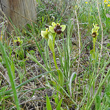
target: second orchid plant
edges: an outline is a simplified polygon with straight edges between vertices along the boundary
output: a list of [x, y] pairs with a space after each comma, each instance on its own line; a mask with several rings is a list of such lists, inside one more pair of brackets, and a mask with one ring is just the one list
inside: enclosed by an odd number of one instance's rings
[[92, 32], [93, 42], [93, 48], [90, 52], [90, 54], [91, 54], [93, 59], [95, 59], [96, 56], [95, 55], [96, 52], [95, 47], [96, 42], [98, 34], [100, 34], [98, 32], [99, 28], [98, 24], [93, 24]]
[[67, 25], [61, 25], [58, 23], [52, 22], [52, 23], [51, 27], [50, 25], [48, 29], [47, 27], [45, 31], [41, 31], [41, 36], [46, 39], [48, 40], [48, 45], [51, 51], [52, 51], [54, 63], [55, 65], [55, 67], [58, 73], [58, 80], [60, 85], [63, 86], [64, 81], [63, 78], [64, 80], [63, 75], [60, 69], [58, 68], [55, 55], [55, 48], [54, 50], [55, 42], [55, 38], [57, 34], [60, 34], [65, 30], [66, 26]]

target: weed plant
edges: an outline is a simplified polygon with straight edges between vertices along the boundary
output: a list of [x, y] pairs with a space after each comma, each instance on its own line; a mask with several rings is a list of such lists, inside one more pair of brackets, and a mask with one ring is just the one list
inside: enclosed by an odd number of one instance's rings
[[[31, 25], [27, 23], [27, 27], [20, 30], [15, 27], [13, 33], [9, 33], [7, 40], [5, 35], [0, 37], [0, 110], [32, 110], [30, 109], [37, 110], [54, 110], [52, 109], [60, 110], [110, 110], [110, 14], [110, 0], [73, 0], [37, 0], [37, 17], [36, 22]], [[60, 34], [53, 33], [53, 31], [57, 32], [60, 32]], [[52, 32], [49, 28], [53, 28]], [[56, 25], [59, 30], [56, 30]], [[66, 26], [65, 30], [63, 26]]]

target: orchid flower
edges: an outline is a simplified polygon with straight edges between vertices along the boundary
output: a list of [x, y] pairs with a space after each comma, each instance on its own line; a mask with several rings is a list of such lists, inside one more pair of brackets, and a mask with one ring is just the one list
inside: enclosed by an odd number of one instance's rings
[[58, 23], [52, 22], [52, 26], [49, 26], [49, 30], [51, 33], [55, 33], [60, 34], [65, 30], [66, 26], [67, 25], [60, 25], [60, 23]]

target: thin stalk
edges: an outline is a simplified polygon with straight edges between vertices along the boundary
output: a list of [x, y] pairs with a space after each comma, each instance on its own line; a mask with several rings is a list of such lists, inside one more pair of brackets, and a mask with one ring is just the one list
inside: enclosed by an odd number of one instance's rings
[[97, 39], [93, 38], [93, 51], [95, 55], [95, 44], [96, 40]]
[[23, 59], [23, 60], [24, 72], [26, 76], [26, 70], [25, 59]]
[[101, 45], [100, 54], [98, 67], [97, 72], [98, 74], [100, 63], [102, 55], [103, 46], [104, 38], [103, 31], [103, 27], [101, 17], [99, 7], [99, 0], [97, 0], [97, 7], [99, 19], [101, 27]]
[[58, 70], [57, 62], [56, 61], [55, 52], [53, 52], [53, 58], [56, 69]]
[[[78, 29], [78, 35], [79, 47], [79, 56], [78, 61], [77, 74], [78, 76], [79, 72], [80, 61], [81, 49], [81, 40], [79, 27], [79, 23], [77, 13], [76, 9], [75, 12], [75, 13], [77, 24], [77, 29], [78, 27], [77, 31]], [[75, 82], [75, 87], [78, 79], [76, 75]], [[78, 95], [76, 95], [76, 103], [77, 101], [78, 97], [77, 99]], [[78, 1], [77, 0], [77, 2], [78, 2]]]
[[[55, 54], [55, 52], [53, 52], [53, 58], [56, 69], [58, 73], [58, 77], [60, 85], [63, 87], [64, 82], [64, 78], [62, 73], [59, 69], [57, 65]], [[61, 90], [61, 92], [62, 92], [62, 91]]]

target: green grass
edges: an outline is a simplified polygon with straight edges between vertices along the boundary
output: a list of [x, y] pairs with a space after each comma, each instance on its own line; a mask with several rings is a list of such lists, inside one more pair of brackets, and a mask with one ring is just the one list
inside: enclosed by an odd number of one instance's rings
[[[1, 42], [0, 41], [0, 46], [2, 54], [2, 56], [5, 56], [3, 58], [4, 62], [6, 65], [6, 67], [8, 72], [9, 80], [10, 78], [11, 87], [13, 91], [15, 102], [17, 110], [20, 110], [20, 107], [18, 98], [16, 90], [15, 86], [16, 88], [14, 79], [13, 76], [14, 78], [13, 73], [12, 68], [11, 68], [8, 60], [8, 56], [6, 54], [5, 48], [3, 46]], [[1, 92], [3, 95], [2, 91]]]
[[[109, 56], [110, 50], [110, 17], [107, 17], [110, 11], [110, 7], [104, 4], [103, 0], [99, 0], [98, 7], [97, 6], [97, 1], [93, 0], [87, 0], [87, 4], [82, 0], [76, 1], [74, 2], [70, 0], [60, 0], [56, 1], [54, 0], [46, 2], [44, 1], [38, 0], [37, 11], [37, 19], [36, 17], [37, 24], [33, 23], [33, 26], [27, 24], [28, 29], [23, 28], [21, 31], [15, 27], [15, 34], [10, 34], [10, 37], [6, 40], [4, 35], [4, 39], [0, 41], [0, 54], [1, 58], [0, 63], [3, 66], [4, 70], [2, 71], [0, 66], [0, 110], [16, 109], [19, 110], [26, 110], [40, 106], [44, 109], [51, 110], [49, 109], [64, 110], [74, 109], [77, 110], [110, 110], [110, 60]], [[48, 40], [41, 38], [41, 30], [45, 30], [45, 26], [50, 26], [53, 21], [62, 24], [66, 25], [66, 30], [61, 34], [56, 36], [55, 43], [55, 49], [54, 58], [52, 53], [48, 45]], [[95, 49], [94, 58], [91, 52], [92, 48], [93, 50], [92, 33], [93, 23], [99, 25], [99, 35], [97, 36], [97, 40], [95, 44]], [[19, 36], [23, 43], [18, 46], [14, 42], [15, 36]], [[4, 75], [8, 73], [9, 81], [8, 83], [8, 78]], [[57, 68], [55, 67], [57, 64]]]

